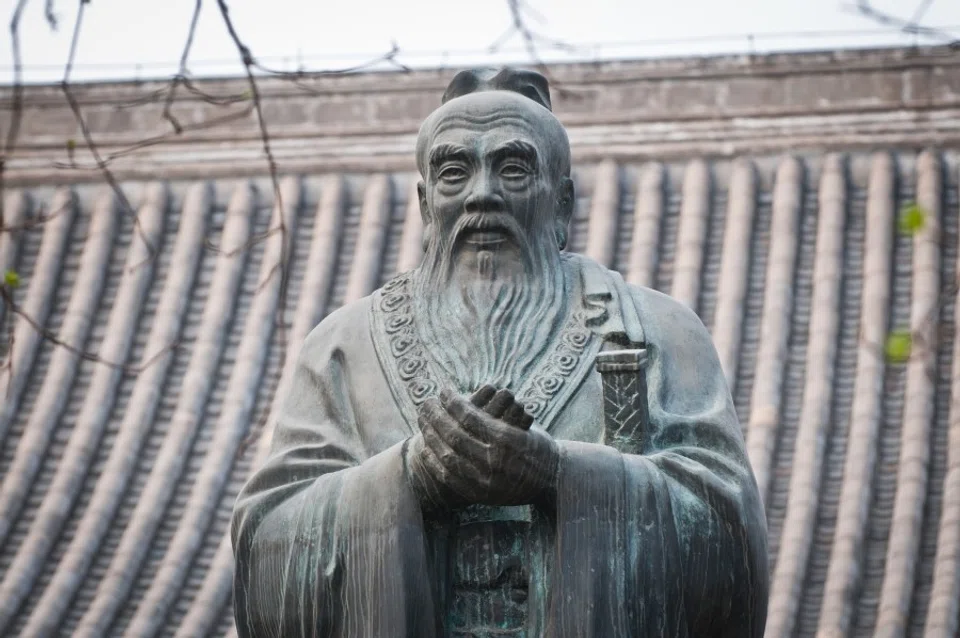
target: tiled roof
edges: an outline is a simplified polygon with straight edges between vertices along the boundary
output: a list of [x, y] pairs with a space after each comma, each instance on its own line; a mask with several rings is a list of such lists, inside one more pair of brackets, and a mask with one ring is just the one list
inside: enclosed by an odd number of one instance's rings
[[[263, 175], [122, 182], [138, 211], [137, 228], [106, 187], [92, 182], [67, 185], [26, 175], [6, 196], [7, 224], [15, 226], [43, 216], [50, 220], [1, 237], [0, 268], [17, 270], [23, 283], [12, 292], [18, 305], [62, 340], [128, 370], [85, 359], [40, 337], [26, 321], [0, 306], [4, 335], [13, 330], [11, 365], [0, 377], [0, 633], [5, 636], [223, 636], [232, 632], [232, 556], [226, 533], [235, 494], [265, 453], [265, 436], [241, 450], [243, 439], [283, 392], [296, 344], [328, 312], [369, 292], [419, 260], [421, 227], [410, 168], [395, 171], [285, 170], [281, 183], [283, 211], [274, 210], [271, 181]], [[960, 339], [956, 339], [960, 152], [950, 148], [919, 150], [893, 143], [870, 150], [696, 154], [650, 162], [648, 154], [581, 157], [575, 168], [578, 203], [568, 248], [623, 272], [628, 280], [668, 292], [695, 309], [711, 331], [733, 393], [769, 517], [772, 582], [767, 636], [955, 636], [960, 622]], [[280, 234], [267, 234], [282, 214], [290, 233], [291, 276], [285, 297], [270, 272], [282, 250]], [[889, 332], [914, 328], [912, 356], [900, 364], [883, 353]], [[900, 211], [916, 202], [926, 224], [913, 236], [898, 229]], [[285, 301], [283, 330], [271, 330], [279, 300]]]

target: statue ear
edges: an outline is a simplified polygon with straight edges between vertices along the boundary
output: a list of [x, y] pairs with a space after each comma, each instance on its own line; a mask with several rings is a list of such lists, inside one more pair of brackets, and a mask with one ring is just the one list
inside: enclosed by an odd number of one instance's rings
[[559, 249], [562, 250], [566, 247], [568, 236], [568, 227], [574, 211], [576, 199], [573, 180], [569, 177], [563, 177], [558, 192], [558, 202], [555, 219], [557, 240]]
[[419, 202], [420, 212], [423, 225], [423, 232], [422, 245], [424, 250], [426, 250], [433, 232], [432, 218], [429, 212], [427, 202], [425, 191], [425, 186], [423, 181], [419, 181], [417, 185], [417, 194]]
[[430, 221], [427, 204], [425, 189], [425, 185], [423, 181], [419, 181], [417, 184], [417, 193], [421, 216], [424, 226], [428, 225]]

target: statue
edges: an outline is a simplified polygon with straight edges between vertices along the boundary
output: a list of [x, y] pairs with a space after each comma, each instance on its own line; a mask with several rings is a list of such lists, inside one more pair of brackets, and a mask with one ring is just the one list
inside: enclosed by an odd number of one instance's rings
[[274, 436], [271, 457], [243, 489], [236, 503], [232, 531], [236, 559], [235, 612], [240, 637], [444, 637], [603, 638], [653, 636], [744, 638], [763, 635], [768, 585], [765, 517], [729, 391], [709, 335], [696, 314], [664, 294], [626, 284], [620, 276], [583, 257], [563, 251], [575, 199], [566, 131], [552, 113], [547, 79], [537, 73], [509, 70], [460, 72], [420, 130], [416, 148], [425, 255], [421, 267], [398, 276], [370, 296], [332, 312], [307, 338]]

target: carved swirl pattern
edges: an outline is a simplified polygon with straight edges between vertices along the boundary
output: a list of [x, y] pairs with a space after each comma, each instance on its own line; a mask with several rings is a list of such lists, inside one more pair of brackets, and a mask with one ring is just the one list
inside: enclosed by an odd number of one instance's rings
[[580, 311], [571, 314], [561, 333], [561, 338], [555, 341], [552, 352], [547, 356], [544, 364], [540, 365], [529, 381], [523, 385], [517, 394], [517, 398], [531, 415], [539, 421], [547, 410], [551, 400], [561, 391], [571, 373], [576, 370], [591, 336], [590, 331], [584, 327], [584, 317]]
[[398, 374], [414, 404], [419, 407], [426, 399], [439, 393], [439, 385], [431, 376], [426, 356], [414, 330], [411, 297], [409, 291], [409, 273], [403, 273], [386, 284], [382, 289], [382, 295], [379, 302], [380, 308], [386, 318], [384, 324], [390, 350], [396, 362]]
[[[432, 375], [426, 353], [416, 335], [410, 290], [410, 273], [402, 273], [382, 287], [379, 308], [385, 318], [384, 325], [390, 352], [395, 359], [398, 375], [415, 406], [419, 407], [427, 399], [438, 394], [442, 387]], [[585, 326], [585, 319], [581, 311], [572, 312], [561, 332], [561, 337], [555, 340], [552, 349], [532, 376], [523, 385], [516, 394], [517, 398], [537, 421], [547, 412], [550, 401], [562, 390], [570, 375], [579, 367], [584, 352], [590, 340], [591, 332]]]

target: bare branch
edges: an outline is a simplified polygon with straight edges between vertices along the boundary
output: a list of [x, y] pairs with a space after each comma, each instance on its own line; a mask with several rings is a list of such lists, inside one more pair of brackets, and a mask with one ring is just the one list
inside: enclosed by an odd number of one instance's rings
[[[0, 232], [17, 232], [38, 226], [55, 218], [69, 208], [65, 205], [49, 214], [40, 213], [33, 219], [13, 227], [7, 227], [4, 223], [3, 213], [4, 197], [4, 170], [6, 161], [14, 152], [18, 138], [23, 106], [22, 70], [19, 45], [19, 21], [27, 0], [20, 0], [14, 12], [10, 27], [13, 42], [14, 70], [13, 112], [5, 143], [3, 156], [0, 160]], [[101, 158], [80, 110], [79, 105], [70, 89], [69, 80], [76, 54], [85, 6], [89, 4], [89, 0], [81, 0], [79, 6], [68, 58], [61, 86], [70, 107], [80, 126], [88, 146], [109, 183], [127, 212], [133, 215], [135, 225], [150, 255], [156, 252], [143, 233], [137, 216], [125, 195]], [[171, 343], [140, 366], [132, 366], [104, 359], [98, 355], [78, 348], [64, 341], [21, 308], [14, 300], [11, 287], [0, 285], [0, 298], [11, 312], [22, 319], [45, 340], [57, 347], [63, 348], [82, 359], [137, 375], [167, 353], [178, 346], [176, 342]], [[14, 345], [13, 323], [7, 342], [7, 359], [2, 367], [12, 372], [12, 349]], [[46, 0], [45, 15], [52, 29], [57, 27], [52, 0]]]
[[57, 30], [58, 26], [58, 17], [55, 12], [54, 9], [55, 0], [46, 0], [44, 10], [45, 18], [51, 30]]
[[258, 84], [252, 70], [257, 65], [249, 48], [240, 39], [229, 15], [229, 8], [225, 0], [217, 0], [227, 30], [237, 49], [243, 63], [256, 113], [262, 142], [267, 160], [275, 196], [279, 199], [280, 193], [276, 162], [271, 149], [270, 139], [262, 109], [261, 98]]
[[285, 232], [285, 228], [283, 225], [271, 228], [267, 230], [257, 234], [250, 238], [250, 240], [238, 247], [228, 250], [223, 249], [207, 238], [204, 242], [206, 247], [214, 253], [224, 255], [228, 257], [233, 257], [251, 248], [277, 234]]
[[89, 4], [89, 0], [81, 0], [78, 11], [63, 78], [60, 85], [70, 108], [79, 125], [87, 146], [103, 176], [115, 194], [120, 203], [122, 211], [126, 214], [132, 216], [135, 230], [144, 244], [151, 258], [156, 254], [156, 248], [146, 236], [142, 228], [137, 214], [100, 153], [81, 111], [80, 106], [72, 91], [69, 79], [74, 63], [86, 5]]
[[[6, 134], [2, 156], [0, 156], [0, 231], [7, 232], [16, 232], [17, 229], [7, 229], [5, 213], [6, 197], [6, 166], [15, 151], [18, 140], [23, 111], [23, 100], [22, 63], [19, 32], [20, 20], [28, 0], [19, 0], [13, 12], [9, 27], [11, 38], [12, 57], [14, 66], [13, 71], [14, 80], [12, 90], [13, 95], [10, 121]], [[7, 342], [7, 361], [1, 368], [8, 368], [12, 376], [13, 370], [13, 359], [12, 352], [14, 345], [14, 324], [10, 321]]]
[[929, 9], [932, 4], [933, 0], [921, 0], [920, 4], [919, 4], [914, 13], [911, 17], [910, 22], [914, 24], [918, 24]]
[[187, 63], [194, 38], [199, 16], [202, 6], [202, 0], [196, 0], [195, 6], [189, 29], [187, 39], [180, 60], [179, 68], [177, 74], [173, 79], [165, 101], [163, 112], [163, 117], [168, 120], [176, 133], [179, 134], [183, 131], [183, 127], [171, 112], [171, 108], [176, 96], [176, 91], [179, 85], [187, 75]]
[[71, 73], [74, 62], [79, 41], [79, 37], [86, 5], [89, 4], [88, 0], [81, 0], [79, 6], [76, 21], [75, 19], [74, 31], [71, 39], [68, 57], [65, 67], [62, 83], [67, 85]]
[[904, 33], [931, 38], [954, 48], [960, 47], [960, 40], [954, 35], [940, 28], [925, 26], [919, 23], [932, 4], [932, 0], [921, 0], [909, 19], [902, 18], [875, 8], [871, 5], [870, 0], [857, 0], [854, 5], [846, 5], [846, 9], [882, 25], [891, 27]]
[[[191, 93], [207, 103], [220, 106], [225, 106], [248, 101], [250, 96], [248, 91], [233, 94], [217, 95], [205, 92], [193, 83], [188, 76], [179, 77], [179, 83]], [[139, 107], [160, 102], [166, 99], [177, 76], [174, 77], [168, 84], [143, 96], [116, 104], [115, 108], [122, 110]]]
[[70, 208], [70, 204], [64, 204], [54, 211], [48, 214], [43, 214], [43, 204], [41, 204], [39, 212], [37, 216], [20, 224], [14, 225], [10, 225], [0, 228], [0, 232], [7, 232], [14, 233], [31, 229], [44, 224], [58, 217]]
[[506, 33], [495, 44], [490, 47], [490, 52], [496, 52], [509, 38], [513, 33], [519, 34], [524, 42], [525, 47], [532, 58], [539, 62], [540, 58], [536, 51], [537, 42], [567, 52], [577, 52], [577, 47], [561, 40], [548, 37], [533, 31], [527, 24], [527, 14], [541, 22], [545, 19], [524, 0], [507, 0], [507, 4], [511, 14], [512, 24]]
[[[0, 297], [11, 311], [25, 321], [44, 339], [54, 345], [62, 348], [82, 359], [134, 374], [138, 374], [148, 367], [166, 353], [177, 347], [179, 343], [173, 342], [152, 357], [140, 366], [131, 366], [121, 363], [107, 360], [94, 353], [82, 350], [60, 339], [58, 335], [41, 324], [16, 304], [10, 290], [7, 286], [0, 286]], [[8, 358], [7, 366], [13, 359]]]
[[[274, 195], [274, 207], [278, 211], [279, 228], [268, 230], [258, 241], [260, 241], [279, 231], [281, 244], [277, 264], [271, 268], [258, 290], [275, 275], [279, 275], [280, 281], [275, 322], [281, 350], [280, 361], [285, 360], [287, 348], [284, 318], [290, 269], [289, 250], [284, 208], [278, 175], [277, 165], [271, 149], [270, 138], [262, 108], [260, 91], [253, 70], [257, 63], [249, 48], [240, 38], [230, 17], [229, 8], [225, 0], [217, 0], [221, 15], [228, 32], [235, 45], [243, 63], [258, 121], [262, 143], [267, 162]], [[264, 410], [258, 422], [251, 430], [251, 434], [265, 429], [270, 410]], [[271, 382], [270, 394], [275, 393], [279, 385], [279, 374]], [[244, 448], [241, 444], [241, 453]]]
[[[378, 56], [360, 64], [345, 68], [321, 71], [306, 71], [302, 70], [292, 71], [285, 71], [268, 67], [258, 62], [254, 61], [254, 67], [260, 71], [275, 76], [282, 77], [296, 81], [309, 78], [339, 75], [347, 75], [362, 72], [375, 67], [385, 62], [404, 72], [408, 72], [412, 69], [395, 59], [400, 53], [399, 45], [394, 42], [390, 50], [382, 55]], [[315, 91], [298, 83], [305, 91], [316, 94]]]
[[85, 170], [98, 171], [102, 170], [104, 165], [108, 165], [117, 159], [131, 154], [143, 149], [164, 143], [185, 132], [192, 132], [212, 128], [247, 117], [253, 110], [253, 105], [251, 104], [241, 111], [210, 119], [194, 124], [181, 125], [180, 131], [169, 132], [143, 139], [133, 144], [106, 155], [102, 159], [102, 163], [82, 164], [74, 161], [66, 162], [54, 162], [53, 166], [58, 169], [73, 170]]
[[[225, 0], [217, 0], [225, 26], [239, 53], [244, 66], [258, 122], [262, 144], [267, 161], [269, 173], [274, 194], [274, 202], [280, 213], [279, 228], [269, 230], [253, 240], [253, 244], [269, 237], [277, 232], [281, 234], [280, 272], [281, 276], [281, 299], [285, 299], [288, 275], [286, 248], [287, 231], [283, 215], [283, 205], [279, 182], [277, 165], [272, 151], [270, 138], [265, 118], [263, 113], [259, 86], [253, 73], [253, 68], [258, 66], [249, 48], [240, 38], [229, 15], [229, 8]], [[281, 316], [280, 325], [284, 325]], [[283, 303], [280, 312], [282, 316]], [[271, 270], [271, 275], [276, 271]]]
[[506, 0], [511, 16], [512, 24], [504, 34], [499, 37], [489, 49], [490, 53], [495, 53], [515, 34], [519, 35], [529, 56], [539, 71], [546, 77], [557, 94], [564, 97], [576, 97], [575, 93], [571, 91], [558, 82], [540, 56], [538, 49], [538, 44], [544, 44], [553, 48], [569, 52], [577, 52], [577, 47], [563, 41], [547, 37], [535, 32], [528, 26], [525, 13], [530, 13], [542, 21], [542, 17], [535, 13], [525, 0]]
[[23, 10], [28, 0], [19, 0], [14, 10], [10, 24], [12, 54], [14, 66], [14, 78], [11, 116], [2, 155], [0, 159], [0, 228], [5, 228], [5, 173], [6, 165], [16, 148], [23, 112], [23, 100], [22, 63], [20, 48], [19, 25]]

